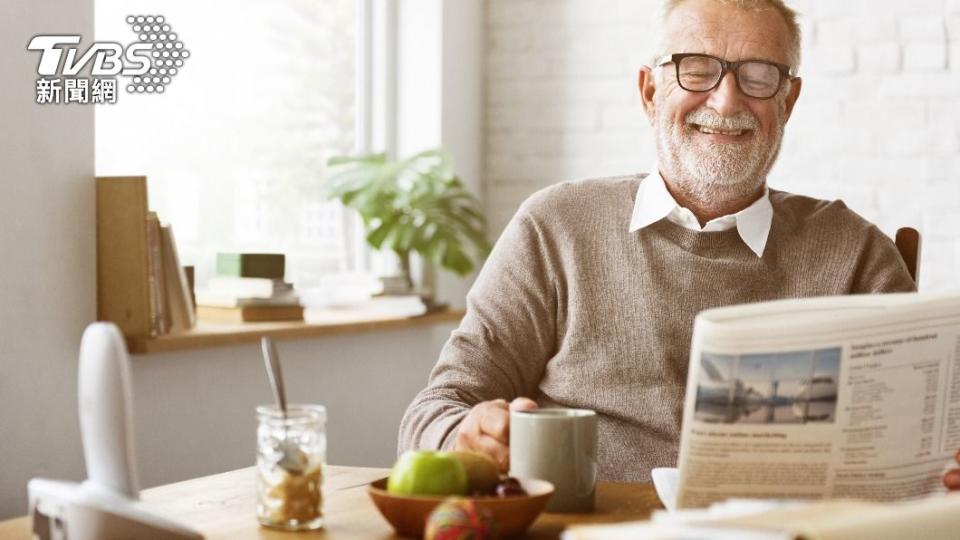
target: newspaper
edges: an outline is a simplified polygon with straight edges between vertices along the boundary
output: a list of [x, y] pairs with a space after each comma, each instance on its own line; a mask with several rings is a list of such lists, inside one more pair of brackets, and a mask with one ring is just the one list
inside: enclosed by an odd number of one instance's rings
[[960, 294], [939, 295], [898, 294], [786, 300], [702, 311], [695, 320], [678, 466], [677, 507], [696, 508], [733, 497], [787, 499], [851, 498], [882, 502], [914, 499], [944, 491], [941, 478], [960, 448]]
[[925, 540], [957, 540], [960, 523], [960, 493], [899, 503], [875, 503], [841, 500], [795, 503], [749, 500], [732, 500], [722, 503], [715, 503], [705, 510], [684, 510], [677, 512], [656, 511], [650, 521], [609, 524], [576, 525], [564, 530], [562, 540], [859, 540], [899, 540], [916, 537]]

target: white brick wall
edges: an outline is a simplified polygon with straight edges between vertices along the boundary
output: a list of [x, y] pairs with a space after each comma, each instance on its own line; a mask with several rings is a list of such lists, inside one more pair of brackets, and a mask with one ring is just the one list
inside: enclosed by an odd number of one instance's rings
[[[769, 180], [773, 187], [824, 198], [839, 198], [890, 234], [903, 225], [917, 226], [925, 236], [920, 286], [927, 291], [960, 290], [960, 0], [796, 0], [790, 3], [803, 14], [804, 39], [803, 92], [789, 126], [781, 157]], [[487, 0], [487, 46], [485, 196], [493, 232], [498, 233], [527, 194], [561, 180], [626, 173], [647, 169], [655, 156], [651, 131], [642, 113], [636, 91], [636, 73], [652, 51], [651, 29], [659, 11], [658, 0]]]

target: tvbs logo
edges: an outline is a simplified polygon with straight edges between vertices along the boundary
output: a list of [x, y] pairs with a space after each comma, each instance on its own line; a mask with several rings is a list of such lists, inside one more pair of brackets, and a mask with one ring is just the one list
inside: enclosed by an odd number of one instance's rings
[[[27, 46], [28, 50], [40, 52], [37, 86], [37, 103], [116, 103], [117, 75], [126, 78], [126, 90], [131, 93], [163, 93], [190, 54], [183, 43], [162, 16], [144, 15], [130, 15], [125, 20], [139, 39], [125, 47], [115, 42], [95, 42], [83, 52], [79, 46], [82, 36], [62, 34], [34, 36]], [[76, 77], [88, 67], [91, 78]]]
[[42, 76], [64, 75], [69, 76], [77, 75], [93, 59], [93, 63], [90, 73], [94, 76], [114, 76], [122, 73], [125, 76], [143, 75], [148, 72], [150, 65], [150, 52], [153, 48], [149, 43], [135, 43], [128, 46], [126, 50], [118, 43], [104, 42], [96, 42], [77, 60], [78, 48], [72, 47], [66, 48], [66, 61], [62, 62], [64, 50], [59, 46], [80, 44], [80, 35], [39, 35], [32, 38], [28, 45], [28, 50], [41, 51], [41, 57], [37, 73]]

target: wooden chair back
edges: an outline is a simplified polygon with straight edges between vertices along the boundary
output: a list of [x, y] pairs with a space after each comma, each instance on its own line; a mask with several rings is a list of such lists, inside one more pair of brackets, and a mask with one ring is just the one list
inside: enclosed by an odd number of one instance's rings
[[895, 244], [901, 256], [905, 262], [911, 276], [917, 285], [919, 285], [919, 269], [921, 250], [921, 237], [919, 231], [913, 228], [908, 227], [904, 227], [897, 230], [895, 240]]

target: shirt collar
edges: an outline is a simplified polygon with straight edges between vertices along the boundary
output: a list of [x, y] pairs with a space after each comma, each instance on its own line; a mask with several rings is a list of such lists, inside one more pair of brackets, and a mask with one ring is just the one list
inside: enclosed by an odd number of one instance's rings
[[680, 206], [669, 192], [656, 164], [651, 169], [651, 173], [639, 184], [629, 230], [633, 232], [646, 227], [665, 218], [688, 229], [703, 232], [726, 230], [735, 226], [742, 240], [758, 257], [762, 257], [768, 239], [772, 221], [773, 209], [769, 199], [769, 189], [765, 187], [764, 194], [748, 207], [734, 214], [719, 217], [711, 220], [701, 228], [696, 218], [690, 210]]

